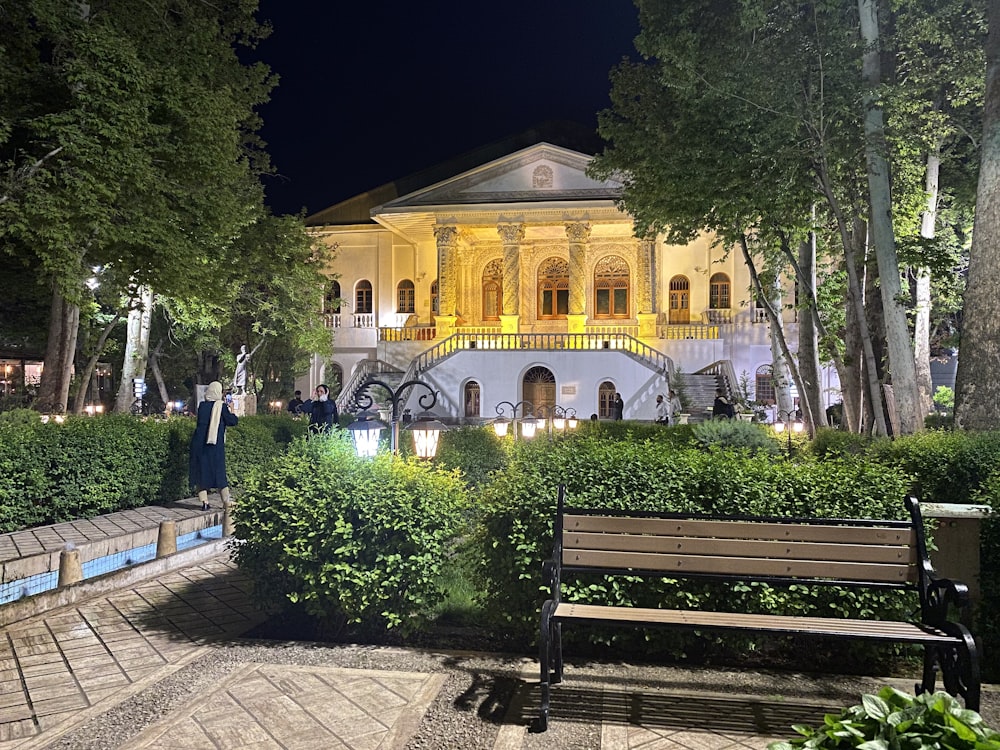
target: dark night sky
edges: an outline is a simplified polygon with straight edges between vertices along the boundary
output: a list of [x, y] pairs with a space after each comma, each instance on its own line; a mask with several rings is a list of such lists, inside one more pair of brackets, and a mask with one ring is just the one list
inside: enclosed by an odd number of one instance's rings
[[596, 112], [608, 106], [609, 72], [625, 55], [635, 57], [632, 41], [638, 32], [637, 10], [630, 0], [503, 0], [489, 5], [478, 0], [429, 0], [425, 2], [378, 2], [261, 0], [259, 18], [270, 20], [274, 31], [255, 54], [281, 77], [279, 85], [261, 111], [265, 123], [261, 132], [279, 176], [267, 178], [268, 202], [276, 213], [294, 213], [305, 206], [310, 214], [342, 200], [548, 120], [571, 120], [596, 129]]

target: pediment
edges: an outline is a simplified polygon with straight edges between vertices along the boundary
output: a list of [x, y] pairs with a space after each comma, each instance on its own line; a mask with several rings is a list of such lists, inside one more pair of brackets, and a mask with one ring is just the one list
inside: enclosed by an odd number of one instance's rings
[[371, 214], [432, 206], [545, 202], [583, 200], [617, 200], [620, 196], [623, 184], [614, 180], [599, 181], [585, 175], [591, 156], [545, 143], [540, 143], [491, 162], [415, 192], [402, 196], [374, 209]]

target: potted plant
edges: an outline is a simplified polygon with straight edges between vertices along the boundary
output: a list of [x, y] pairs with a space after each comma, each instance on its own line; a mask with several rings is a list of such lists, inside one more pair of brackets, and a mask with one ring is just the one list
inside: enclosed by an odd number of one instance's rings
[[799, 736], [791, 740], [769, 743], [768, 750], [795, 750], [799, 748], [817, 749], [858, 747], [867, 750], [900, 750], [928, 748], [948, 748], [952, 750], [1000, 750], [1000, 733], [988, 727], [978, 713], [964, 708], [958, 700], [945, 692], [924, 693], [916, 697], [887, 686], [876, 695], [863, 695], [861, 704], [844, 709], [839, 715], [827, 715], [821, 727], [792, 726]]

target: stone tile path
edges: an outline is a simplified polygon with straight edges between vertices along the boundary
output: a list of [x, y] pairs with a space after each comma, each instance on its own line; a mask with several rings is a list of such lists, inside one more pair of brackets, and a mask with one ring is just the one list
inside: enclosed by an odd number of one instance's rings
[[149, 729], [123, 747], [129, 750], [184, 750], [200, 748], [252, 748], [256, 750], [282, 750], [286, 748], [325, 750], [352, 750], [356, 748], [393, 748], [406, 741], [420, 723], [425, 711], [445, 681], [444, 674], [432, 674], [267, 664], [248, 664], [236, 670], [225, 683]]

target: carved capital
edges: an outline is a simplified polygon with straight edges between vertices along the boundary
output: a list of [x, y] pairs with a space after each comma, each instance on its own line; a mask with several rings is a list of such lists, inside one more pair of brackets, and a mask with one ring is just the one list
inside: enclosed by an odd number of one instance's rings
[[504, 245], [511, 245], [518, 244], [524, 239], [525, 233], [524, 225], [519, 223], [517, 224], [501, 224], [497, 226], [497, 231]]
[[459, 231], [457, 227], [452, 225], [439, 225], [434, 227], [434, 234], [438, 245], [453, 246], [457, 244], [459, 235]]
[[566, 233], [571, 243], [583, 243], [588, 240], [591, 232], [591, 228], [589, 223], [581, 222], [575, 222], [566, 225]]

